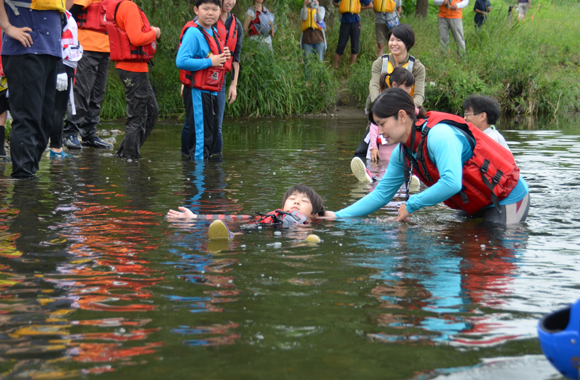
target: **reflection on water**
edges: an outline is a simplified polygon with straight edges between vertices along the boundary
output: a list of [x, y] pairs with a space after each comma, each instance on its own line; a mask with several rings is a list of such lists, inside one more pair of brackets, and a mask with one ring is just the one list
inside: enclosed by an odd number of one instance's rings
[[[272, 378], [282, 372], [289, 378], [353, 378], [424, 379], [451, 374], [476, 378], [480, 372], [497, 378], [515, 363], [525, 362], [546, 380], [555, 375], [540, 354], [534, 331], [539, 316], [576, 299], [580, 283], [576, 274], [579, 218], [578, 187], [580, 129], [505, 131], [532, 192], [532, 204], [528, 224], [509, 228], [486, 228], [461, 218], [442, 206], [418, 212], [408, 224], [390, 221], [403, 198], [397, 198], [373, 217], [314, 224], [307, 229], [244, 228], [244, 221], [227, 221], [233, 231], [240, 232], [233, 241], [207, 241], [206, 232], [210, 221], [202, 219], [189, 224], [171, 225], [163, 218], [168, 209], [185, 206], [200, 214], [252, 214], [278, 208], [286, 188], [298, 183], [310, 184], [324, 197], [327, 209], [340, 209], [372, 190], [372, 186], [357, 184], [349, 169], [351, 152], [363, 131], [365, 120], [236, 121], [224, 128], [225, 157], [205, 162], [190, 162], [179, 157], [179, 125], [160, 125], [151, 136], [140, 161], [122, 161], [100, 151], [85, 149], [72, 160], [41, 162], [40, 179], [33, 181], [8, 181], [9, 166], [0, 182], [0, 372], [3, 378], [59, 379], [106, 373], [107, 378]], [[324, 240], [318, 245], [303, 243], [305, 235], [314, 232]], [[529, 378], [518, 363], [509, 378]], [[386, 165], [371, 165], [372, 172], [381, 177]], [[490, 367], [486, 363], [509, 363]]]

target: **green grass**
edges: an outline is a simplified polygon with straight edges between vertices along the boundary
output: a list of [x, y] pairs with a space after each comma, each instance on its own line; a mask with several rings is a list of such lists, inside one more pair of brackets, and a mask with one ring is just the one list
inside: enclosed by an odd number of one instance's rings
[[[417, 40], [412, 52], [426, 67], [427, 75], [425, 108], [451, 112], [460, 112], [463, 99], [474, 92], [489, 95], [499, 100], [505, 113], [516, 113], [534, 115], [556, 115], [578, 112], [577, 106], [580, 95], [580, 42], [575, 33], [580, 27], [580, 8], [570, 0], [559, 1], [557, 6], [548, 1], [535, 2], [525, 22], [507, 21], [508, 4], [501, 0], [492, 2], [492, 11], [482, 30], [476, 30], [473, 20], [473, 3], [463, 10], [463, 23], [468, 55], [460, 58], [455, 51], [455, 44], [452, 37], [446, 55], [441, 52], [438, 38], [437, 19], [437, 7], [431, 4], [427, 19], [413, 18], [414, 1], [403, 1], [404, 15], [402, 21], [410, 24], [415, 31]], [[273, 43], [275, 51], [271, 52], [245, 38], [238, 87], [238, 98], [234, 104], [226, 107], [226, 116], [286, 116], [323, 112], [333, 108], [338, 99], [349, 105], [363, 107], [367, 96], [372, 64], [376, 54], [373, 11], [362, 11], [361, 48], [356, 64], [350, 67], [350, 44], [346, 49], [337, 72], [333, 68], [334, 52], [337, 44], [340, 15], [335, 7], [327, 6], [327, 49], [324, 64], [312, 59], [312, 79], [306, 82], [303, 53], [299, 46], [300, 30], [299, 12], [302, 3], [295, 0], [283, 0], [265, 5], [275, 13], [278, 30]], [[179, 94], [179, 72], [175, 66], [179, 34], [183, 24], [193, 17], [192, 6], [181, 0], [162, 1], [144, 0], [138, 3], [150, 17], [151, 24], [161, 26], [162, 37], [150, 76], [156, 92], [162, 118], [174, 118], [183, 115], [183, 106]], [[119, 118], [125, 115], [124, 89], [112, 67], [102, 114], [103, 118]], [[244, 0], [233, 10], [242, 20], [250, 1]]]

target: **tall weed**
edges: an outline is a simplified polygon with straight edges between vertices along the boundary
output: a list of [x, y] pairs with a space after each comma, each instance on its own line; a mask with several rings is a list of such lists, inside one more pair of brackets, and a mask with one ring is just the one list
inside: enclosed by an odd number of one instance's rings
[[[542, 0], [531, 9], [525, 21], [508, 20], [508, 4], [501, 1], [492, 3], [492, 11], [483, 27], [477, 31], [473, 21], [474, 13], [470, 5], [463, 10], [463, 22], [468, 54], [458, 56], [452, 37], [446, 54], [442, 53], [439, 44], [437, 22], [437, 7], [431, 4], [426, 19], [412, 17], [414, 0], [403, 0], [404, 15], [402, 21], [410, 24], [416, 33], [416, 43], [411, 52], [426, 66], [427, 75], [425, 108], [460, 113], [463, 99], [474, 92], [490, 95], [498, 99], [506, 113], [542, 114], [558, 114], [578, 111], [577, 106], [580, 96], [580, 41], [574, 32], [580, 28], [580, 11], [575, 0], [560, 0], [557, 5], [550, 1]], [[300, 30], [299, 12], [303, 2], [298, 0], [278, 0], [265, 5], [276, 14], [278, 31], [273, 41], [273, 53], [245, 37], [238, 88], [238, 99], [231, 105], [226, 105], [226, 114], [230, 116], [284, 116], [325, 111], [332, 107], [339, 96], [343, 103], [363, 108], [367, 95], [372, 63], [376, 57], [376, 45], [374, 27], [374, 13], [370, 11], [362, 11], [361, 48], [356, 64], [350, 65], [350, 44], [346, 48], [337, 72], [332, 68], [340, 24], [340, 13], [327, 1], [321, 1], [327, 7], [326, 30], [328, 46], [324, 64], [311, 59], [312, 80], [306, 81], [303, 53], [299, 46]], [[149, 75], [156, 91], [161, 117], [172, 117], [183, 114], [183, 105], [179, 95], [179, 71], [174, 65], [182, 26], [193, 17], [192, 4], [182, 0], [137, 0], [153, 24], [161, 27], [162, 38]], [[112, 64], [102, 114], [102, 118], [119, 118], [125, 115], [124, 91]], [[234, 13], [242, 20], [252, 1], [242, 0], [234, 9]]]

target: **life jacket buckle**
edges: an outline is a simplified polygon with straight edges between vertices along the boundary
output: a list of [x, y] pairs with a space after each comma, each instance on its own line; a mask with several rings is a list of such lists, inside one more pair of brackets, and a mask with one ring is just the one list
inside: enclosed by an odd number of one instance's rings
[[494, 184], [498, 184], [500, 180], [503, 175], [503, 174], [499, 169], [494, 176], [492, 180]]
[[489, 165], [490, 162], [486, 159], [483, 163], [480, 170], [481, 170], [482, 174], [484, 174], [488, 171]]

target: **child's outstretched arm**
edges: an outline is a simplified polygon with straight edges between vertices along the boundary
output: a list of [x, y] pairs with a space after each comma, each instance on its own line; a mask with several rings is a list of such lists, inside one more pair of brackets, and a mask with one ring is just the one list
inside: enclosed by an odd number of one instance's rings
[[180, 208], [177, 208], [181, 211], [177, 211], [170, 209], [166, 215], [168, 220], [173, 222], [186, 221], [192, 220], [197, 218], [197, 215], [187, 208], [183, 207], [179, 207]]

